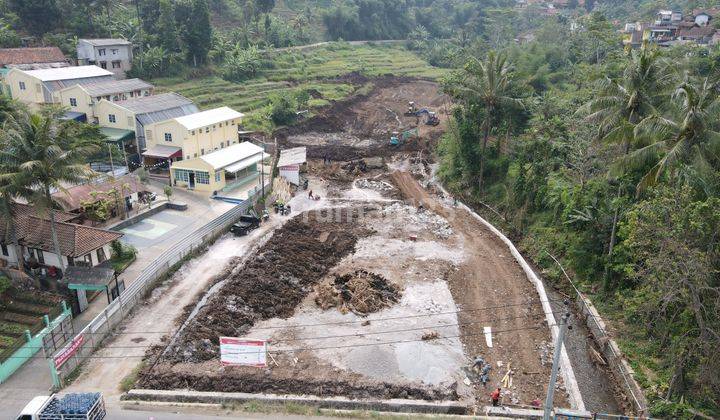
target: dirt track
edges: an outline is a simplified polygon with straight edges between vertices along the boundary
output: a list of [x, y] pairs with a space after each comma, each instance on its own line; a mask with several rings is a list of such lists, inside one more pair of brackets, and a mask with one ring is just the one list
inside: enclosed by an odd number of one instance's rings
[[[442, 204], [418, 183], [410, 173], [397, 171], [392, 174], [393, 181], [407, 199], [422, 205], [447, 219], [457, 235], [461, 237], [467, 257], [466, 262], [448, 277], [448, 281], [455, 300], [460, 308], [473, 308], [506, 305], [515, 305], [488, 311], [471, 311], [459, 313], [459, 322], [466, 325], [461, 328], [463, 342], [467, 354], [473, 357], [480, 355], [493, 365], [487, 393], [502, 380], [509, 362], [514, 372], [513, 381], [515, 397], [522, 404], [528, 404], [535, 398], [543, 399], [546, 389], [546, 382], [550, 372], [551, 352], [544, 364], [540, 357], [550, 337], [549, 331], [537, 293], [505, 245], [484, 226], [464, 211]], [[493, 348], [488, 350], [483, 333], [483, 326], [493, 326]], [[567, 403], [564, 393], [558, 393], [556, 399], [559, 404]]]

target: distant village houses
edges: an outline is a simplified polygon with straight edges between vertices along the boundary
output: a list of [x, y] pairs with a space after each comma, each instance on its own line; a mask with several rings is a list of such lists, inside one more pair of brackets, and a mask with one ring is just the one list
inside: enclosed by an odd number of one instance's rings
[[720, 16], [720, 9], [716, 8], [709, 9], [695, 9], [690, 15], [683, 15], [682, 11], [664, 10], [659, 10], [653, 22], [642, 22], [626, 23], [623, 31], [624, 35], [623, 44], [637, 48], [645, 41], [665, 47], [681, 44], [693, 43], [699, 45], [716, 45], [720, 40], [715, 24]]
[[132, 44], [128, 41], [124, 39], [118, 39], [111, 38], [107, 39], [80, 39], [77, 44], [78, 65], [96, 65], [113, 73], [120, 79], [125, 78], [125, 73], [131, 69], [133, 56], [132, 51]]

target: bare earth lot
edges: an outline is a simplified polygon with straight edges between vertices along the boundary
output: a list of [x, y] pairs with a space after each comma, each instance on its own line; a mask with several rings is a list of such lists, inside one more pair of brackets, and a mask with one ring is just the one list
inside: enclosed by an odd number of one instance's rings
[[[301, 190], [293, 201], [294, 216], [243, 261], [223, 269], [217, 285], [176, 319], [182, 330], [148, 355], [153, 363], [140, 372], [137, 388], [259, 392], [391, 398], [448, 399], [487, 404], [489, 392], [511, 367], [514, 385], [504, 392], [504, 403], [525, 404], [544, 396], [551, 360], [550, 334], [537, 294], [504, 244], [468, 214], [453, 207], [452, 200], [421, 186], [428, 176], [427, 146], [439, 138], [447, 121], [445, 99], [432, 82], [407, 79], [380, 78], [368, 94], [343, 102], [300, 124], [276, 133], [282, 147], [308, 145], [309, 165], [310, 188], [321, 200], [309, 200]], [[218, 337], [229, 336], [269, 339], [272, 361], [267, 369], [224, 367], [219, 362]], [[404, 116], [408, 100], [437, 111], [443, 122], [435, 128], [419, 123], [420, 137], [396, 148], [387, 144], [391, 133], [415, 127], [417, 118]], [[487, 388], [467, 382], [464, 371], [479, 354], [493, 366]], [[381, 157], [384, 163], [369, 168], [346, 162], [362, 157]], [[487, 346], [483, 327], [491, 327], [493, 348]], [[564, 406], [567, 397], [559, 391], [556, 404]], [[326, 155], [335, 162], [326, 166], [321, 161]]]

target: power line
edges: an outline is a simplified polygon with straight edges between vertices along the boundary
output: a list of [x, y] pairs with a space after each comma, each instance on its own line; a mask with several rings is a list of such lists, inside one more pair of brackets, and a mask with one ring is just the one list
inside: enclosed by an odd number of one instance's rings
[[[290, 353], [294, 352], [350, 348], [357, 347], [364, 347], [380, 345], [386, 345], [416, 342], [428, 342], [454, 338], [485, 336], [484, 332], [480, 333], [454, 335], [435, 338], [430, 340], [416, 339], [397, 340], [393, 341], [369, 343], [350, 344], [346, 345], [332, 346], [297, 348], [291, 348], [272, 350], [267, 350], [272, 353]], [[143, 358], [147, 355], [133, 355], [111, 356], [84, 356], [74, 355], [69, 358], [88, 359], [111, 359], [134, 358]], [[524, 331], [545, 328], [544, 326], [533, 326], [531, 327], [524, 327], [493, 331], [492, 334], [500, 334], [519, 331]], [[246, 352], [244, 353], [231, 353], [234, 354], [255, 354], [258, 352]], [[558, 326], [557, 324], [553, 324], [548, 327]], [[46, 358], [34, 356], [30, 358]]]
[[[415, 318], [471, 312], [477, 312], [487, 310], [501, 309], [519, 306], [528, 305], [527, 301], [519, 303], [499, 305], [495, 306], [479, 307], [467, 309], [459, 309], [454, 311], [432, 312], [433, 313], [379, 318], [365, 318], [354, 320], [330, 322], [325, 323], [297, 324], [282, 326], [252, 327], [256, 330], [263, 330], [282, 329], [290, 326], [300, 328], [350, 324], [368, 322], [375, 322], [404, 319], [411, 319]], [[122, 334], [172, 334], [176, 331], [119, 331], [112, 333], [117, 335]], [[565, 299], [548, 299], [549, 302], [563, 302]], [[108, 334], [100, 332], [86, 332], [82, 334]]]
[[[557, 312], [545, 312], [501, 318], [497, 318], [487, 321], [474, 321], [462, 323], [428, 325], [417, 327], [403, 329], [389, 330], [383, 330], [371, 332], [360, 332], [349, 334], [322, 336], [316, 337], [292, 338], [273, 340], [269, 340], [269, 344], [284, 342], [301, 341], [320, 340], [340, 338], [357, 337], [372, 335], [376, 335], [415, 331], [428, 330], [435, 328], [440, 328], [459, 327], [471, 325], [481, 324], [519, 319], [523, 319], [535, 317], [541, 317], [551, 313], [556, 314], [565, 313], [562, 311]], [[110, 346], [101, 347], [104, 349], [119, 349], [148, 348], [148, 346], [137, 345], [133, 346]], [[83, 345], [78, 348], [89, 348], [94, 347], [91, 345]], [[25, 347], [32, 349], [41, 349], [45, 347]], [[294, 328], [294, 325], [288, 325], [287, 328]]]

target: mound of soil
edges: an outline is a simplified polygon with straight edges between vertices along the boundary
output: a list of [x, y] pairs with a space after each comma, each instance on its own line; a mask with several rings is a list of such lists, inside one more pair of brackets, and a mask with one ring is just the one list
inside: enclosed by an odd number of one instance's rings
[[372, 382], [339, 378], [311, 379], [299, 372], [283, 375], [259, 370], [236, 372], [232, 369], [225, 372], [220, 376], [198, 375], [185, 372], [180, 373], [172, 372], [157, 373], [152, 376], [141, 377], [138, 387], [145, 389], [192, 389], [197, 391], [218, 392], [233, 392], [333, 396], [343, 396], [360, 399], [375, 398], [389, 399], [394, 398], [429, 400], [457, 400], [458, 396], [455, 387], [443, 388], [432, 388], [419, 385], [407, 384], [403, 385], [384, 382]]
[[243, 336], [257, 321], [276, 317], [285, 318], [292, 315], [296, 307], [318, 281], [343, 257], [353, 251], [359, 236], [367, 234], [353, 219], [356, 215], [347, 210], [338, 217], [328, 218], [320, 212], [304, 213], [287, 222], [284, 227], [277, 231], [267, 243], [259, 249], [256, 256], [247, 261], [245, 267], [232, 277], [227, 279], [217, 292], [212, 295], [185, 328], [173, 347], [165, 354], [164, 359], [173, 362], [196, 362], [218, 358], [220, 336]]
[[382, 276], [365, 270], [358, 270], [352, 273], [336, 276], [331, 280], [319, 284], [315, 289], [317, 295], [315, 299], [316, 304], [324, 310], [337, 306], [342, 313], [352, 312], [358, 315], [363, 316], [390, 306], [400, 301], [401, 293], [399, 287], [391, 283]]

